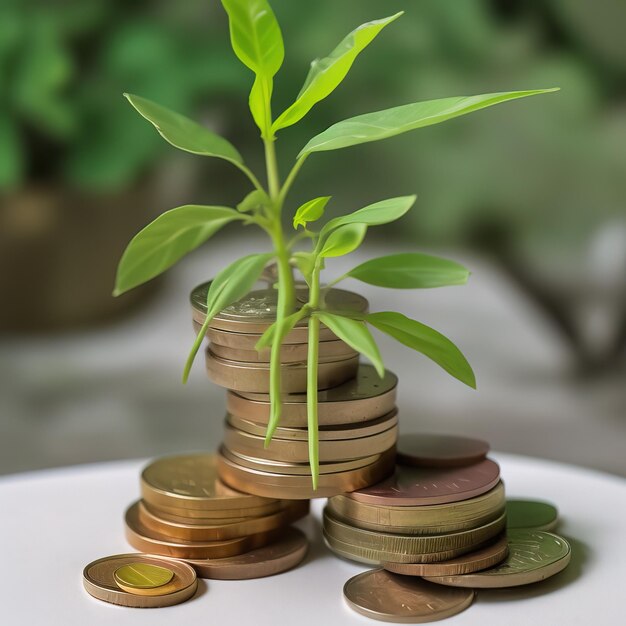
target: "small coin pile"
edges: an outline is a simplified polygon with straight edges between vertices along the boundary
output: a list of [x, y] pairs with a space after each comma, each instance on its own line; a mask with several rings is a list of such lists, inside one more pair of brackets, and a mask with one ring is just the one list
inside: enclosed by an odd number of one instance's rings
[[[206, 353], [207, 372], [212, 381], [227, 388], [227, 412], [223, 442], [218, 459], [218, 471], [223, 482], [235, 489], [267, 498], [306, 499], [331, 496], [355, 490], [379, 482], [393, 471], [399, 418], [395, 404], [397, 378], [390, 372], [381, 380], [370, 365], [359, 364], [359, 355], [327, 328], [321, 327], [319, 348], [320, 360], [318, 372], [319, 477], [317, 490], [313, 491], [309, 463], [306, 392], [306, 368], [308, 328], [298, 324], [287, 336], [281, 350], [281, 378], [284, 395], [281, 422], [269, 445], [265, 446], [265, 436], [270, 413], [269, 383], [269, 350], [255, 351], [256, 343], [274, 321], [276, 309], [276, 290], [267, 289], [252, 292], [242, 300], [228, 307], [213, 319], [207, 333], [209, 343]], [[369, 304], [360, 295], [332, 288], [326, 296], [327, 305], [335, 310], [365, 312]], [[208, 283], [195, 289], [191, 296], [194, 324], [198, 329], [205, 320]], [[306, 303], [306, 292], [298, 288], [297, 294], [300, 304]]]

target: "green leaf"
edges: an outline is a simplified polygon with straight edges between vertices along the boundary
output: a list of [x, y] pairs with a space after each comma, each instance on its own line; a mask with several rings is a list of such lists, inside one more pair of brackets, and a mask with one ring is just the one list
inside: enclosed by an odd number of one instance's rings
[[377, 258], [366, 262], [356, 267], [345, 275], [369, 284], [383, 287], [401, 289], [411, 289], [430, 288], [453, 285], [461, 285], [467, 282], [469, 275], [469, 271], [461, 265], [449, 260], [417, 253], [406, 253]]
[[307, 252], [295, 252], [292, 256], [300, 272], [305, 279], [306, 283], [310, 285], [315, 264], [315, 255]]
[[380, 377], [384, 376], [385, 368], [379, 350], [371, 333], [364, 322], [326, 312], [316, 313], [322, 323], [330, 329], [335, 335], [371, 361]]
[[246, 196], [236, 207], [239, 212], [245, 213], [257, 211], [268, 205], [270, 200], [267, 194], [261, 190], [254, 190], [247, 194]]
[[457, 347], [448, 339], [440, 333], [427, 326], [396, 312], [381, 312], [365, 315], [364, 320], [381, 331], [389, 335], [401, 343], [425, 355], [439, 365], [451, 375], [472, 388], [476, 388], [475, 376], [470, 365]]
[[378, 20], [371, 21], [360, 26], [348, 35], [333, 51], [328, 57], [313, 61], [310, 71], [300, 92], [295, 102], [280, 115], [273, 125], [273, 131], [288, 127], [298, 122], [311, 110], [313, 106], [331, 94], [340, 84], [346, 76], [357, 57], [376, 37], [382, 30], [386, 26], [401, 16], [403, 11], [390, 17]]
[[24, 148], [18, 125], [7, 110], [1, 109], [0, 112], [0, 190], [5, 190], [17, 186], [22, 180], [25, 168], [25, 160]]
[[229, 222], [245, 219], [239, 213], [228, 207], [187, 205], [167, 211], [143, 229], [131, 240], [122, 257], [118, 267], [114, 295], [119, 295], [161, 274], [173, 265], [185, 255], [198, 247]]
[[349, 224], [364, 224], [368, 226], [383, 225], [399, 219], [405, 215], [415, 202], [417, 196], [405, 196], [384, 200], [365, 207], [350, 214], [332, 219], [323, 227], [320, 236], [320, 242], [331, 232], [339, 227]]
[[161, 136], [172, 145], [184, 151], [200, 155], [221, 158], [237, 164], [243, 164], [243, 158], [232, 144], [208, 129], [185, 117], [147, 99], [129, 94], [124, 94], [133, 107], [147, 120], [153, 124]]
[[187, 381], [193, 362], [205, 336], [211, 321], [221, 310], [244, 297], [252, 288], [261, 275], [265, 267], [274, 257], [273, 252], [263, 254], [254, 254], [239, 259], [221, 271], [212, 281], [207, 294], [207, 312], [205, 322], [197, 335], [185, 365], [183, 376], [183, 384]]
[[419, 128], [439, 123], [488, 107], [511, 100], [557, 91], [559, 88], [495, 93], [466, 97], [454, 97], [415, 103], [363, 115], [339, 122], [309, 141], [298, 156], [299, 158], [310, 153], [338, 149], [369, 142], [377, 141]]
[[320, 251], [319, 256], [323, 258], [343, 256], [353, 251], [361, 245], [367, 231], [367, 225], [356, 223], [354, 224], [347, 224], [336, 229], [326, 239]]
[[326, 206], [331, 198], [330, 196], [326, 197], [319, 197], [307, 202], [298, 208], [293, 219], [293, 227], [297, 230], [298, 226], [306, 227], [307, 223], [317, 221], [323, 216]]

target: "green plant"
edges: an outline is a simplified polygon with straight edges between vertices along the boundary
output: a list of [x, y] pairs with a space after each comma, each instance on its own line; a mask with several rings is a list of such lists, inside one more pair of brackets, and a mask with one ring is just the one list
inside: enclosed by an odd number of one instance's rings
[[[469, 364], [453, 343], [436, 331], [395, 311], [353, 315], [327, 309], [324, 297], [330, 287], [349, 277], [374, 285], [405, 289], [427, 288], [466, 283], [469, 272], [454, 262], [420, 254], [398, 254], [370, 260], [324, 286], [319, 278], [327, 260], [348, 254], [360, 246], [370, 226], [386, 224], [404, 217], [414, 203], [415, 196], [395, 198], [378, 202], [347, 215], [329, 220], [319, 231], [308, 227], [322, 218], [329, 197], [318, 197], [297, 208], [291, 222], [296, 233], [289, 237], [283, 226], [282, 218], [288, 194], [305, 161], [314, 153], [338, 149], [392, 137], [408, 131], [438, 123], [506, 101], [554, 90], [518, 91], [420, 102], [359, 116], [339, 122], [313, 138], [303, 147], [284, 182], [280, 179], [275, 148], [276, 133], [300, 121], [310, 109], [333, 92], [344, 79], [357, 56], [401, 13], [364, 24], [348, 35], [329, 56], [313, 62], [303, 87], [292, 105], [274, 119], [271, 106], [274, 78], [285, 59], [281, 30], [267, 0], [221, 0], [230, 20], [231, 42], [236, 55], [256, 76], [249, 97], [250, 111], [260, 131], [265, 150], [267, 187], [263, 186], [231, 143], [196, 123], [142, 97], [126, 95], [138, 112], [156, 127], [166, 141], [187, 152], [224, 159], [240, 169], [254, 188], [236, 208], [188, 205], [166, 212], [134, 237], [119, 264], [115, 294], [122, 293], [157, 276], [230, 222], [257, 225], [271, 237], [273, 252], [242, 257], [216, 275], [208, 292], [206, 321], [197, 336], [184, 371], [185, 380], [212, 318], [223, 308], [245, 296], [271, 261], [278, 265], [278, 303], [276, 321], [260, 339], [257, 348], [271, 346], [271, 416], [265, 443], [269, 443], [281, 417], [280, 347], [286, 334], [301, 320], [308, 319], [308, 411], [309, 455], [313, 484], [317, 486], [318, 466], [317, 378], [319, 328], [322, 323], [372, 362], [381, 376], [385, 369], [369, 325], [428, 357], [464, 383], [475, 388], [475, 377]], [[294, 267], [301, 273], [309, 288], [309, 301], [297, 311], [295, 305]], [[311, 243], [307, 251], [295, 249], [296, 244], [305, 239]]]

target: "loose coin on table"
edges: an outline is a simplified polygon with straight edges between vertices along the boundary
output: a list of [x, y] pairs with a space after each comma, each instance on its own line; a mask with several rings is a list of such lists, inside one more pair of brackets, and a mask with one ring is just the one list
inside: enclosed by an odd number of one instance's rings
[[558, 513], [556, 507], [546, 502], [514, 499], [507, 499], [506, 505], [507, 517], [507, 527], [511, 529], [527, 529], [549, 531], [554, 530], [558, 524]]
[[266, 546], [253, 550], [237, 556], [221, 559], [193, 560], [186, 560], [196, 571], [198, 576], [209, 579], [230, 580], [243, 580], [271, 576], [291, 569], [300, 563], [305, 557], [308, 547], [308, 542], [304, 534], [296, 528], [289, 527], [283, 531], [279, 539]]
[[[135, 553], [111, 556], [94, 561], [85, 567], [83, 573], [83, 583], [87, 593], [100, 600], [128, 607], [145, 608], [152, 608], [169, 606], [183, 602], [195, 594], [197, 587], [197, 578], [194, 569], [184, 562]], [[174, 574], [169, 582], [158, 588], [159, 595], [140, 595], [136, 592], [137, 588], [131, 593], [122, 589], [116, 581], [116, 572], [128, 565], [136, 566], [140, 564], [145, 564], [169, 570]]]
[[490, 449], [489, 444], [485, 441], [466, 437], [440, 434], [402, 434], [398, 441], [398, 464], [409, 465], [423, 467], [453, 467], [469, 465], [479, 462], [485, 458]]
[[492, 460], [486, 459], [478, 463], [465, 467], [443, 468], [427, 468], [398, 465], [393, 476], [377, 484], [346, 495], [347, 497], [360, 502], [385, 506], [413, 506], [451, 503], [474, 497], [491, 490], [499, 481], [499, 466]]
[[413, 576], [439, 576], [467, 574], [487, 569], [500, 563], [508, 556], [508, 544], [506, 536], [501, 536], [498, 540], [480, 549], [443, 562], [435, 563], [417, 563], [411, 564], [387, 562], [382, 565], [387, 570], [397, 574]]
[[540, 531], [518, 530], [508, 530], [509, 555], [501, 564], [486, 570], [471, 574], [453, 576], [431, 577], [424, 577], [434, 583], [456, 587], [477, 588], [502, 588], [525, 585], [541, 581], [562, 571], [569, 563], [571, 556], [571, 549], [567, 541], [551, 533]]
[[174, 576], [174, 572], [167, 568], [143, 562], [135, 562], [122, 566], [114, 572], [114, 579], [118, 586], [125, 591], [139, 595], [147, 595], [151, 596], [162, 595], [170, 592], [164, 589], [172, 580]]
[[[399, 623], [423, 623], [440, 620], [459, 613], [472, 603], [474, 596], [473, 590], [446, 588], [431, 584], [420, 579], [396, 575], [381, 569], [362, 573], [348, 580], [344, 587], [343, 593], [348, 605], [359, 613], [367, 617], [383, 621]], [[441, 593], [444, 589], [457, 593]]]

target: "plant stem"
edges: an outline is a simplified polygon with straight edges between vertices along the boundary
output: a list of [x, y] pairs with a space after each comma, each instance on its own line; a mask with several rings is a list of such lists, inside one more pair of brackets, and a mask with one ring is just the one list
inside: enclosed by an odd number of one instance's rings
[[238, 163], [234, 161], [231, 161], [250, 181], [254, 187], [258, 190], [263, 192], [265, 191], [262, 185], [256, 176], [248, 167], [243, 164]]
[[301, 168], [308, 156], [308, 154], [297, 160], [295, 164], [289, 174], [280, 193], [279, 199], [282, 205], [286, 197]]
[[266, 164], [269, 194], [275, 205], [276, 211], [279, 215], [282, 208], [282, 203], [279, 197], [281, 192], [277, 160], [274, 139], [264, 139]]

